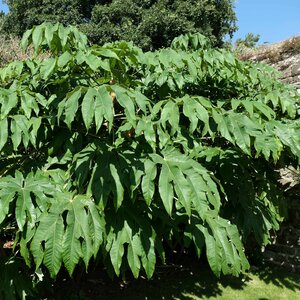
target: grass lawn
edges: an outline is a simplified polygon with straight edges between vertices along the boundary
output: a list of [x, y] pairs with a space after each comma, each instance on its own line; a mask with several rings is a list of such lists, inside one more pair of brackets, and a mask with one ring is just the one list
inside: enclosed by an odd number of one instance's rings
[[149, 281], [141, 279], [137, 281], [130, 281], [125, 284], [119, 284], [115, 282], [107, 281], [99, 278], [89, 279], [84, 286], [84, 294], [81, 299], [91, 300], [95, 300], [99, 299], [104, 300], [157, 300], [161, 299], [170, 300], [227, 299], [230, 300], [266, 300], [268, 299], [273, 300], [288, 299], [293, 300], [300, 299], [300, 275], [295, 274], [279, 269], [260, 268], [252, 271], [240, 278], [236, 278], [227, 276], [223, 276], [220, 280], [216, 279], [206, 266], [193, 264], [195, 265], [187, 267], [172, 266], [160, 267], [154, 278]]

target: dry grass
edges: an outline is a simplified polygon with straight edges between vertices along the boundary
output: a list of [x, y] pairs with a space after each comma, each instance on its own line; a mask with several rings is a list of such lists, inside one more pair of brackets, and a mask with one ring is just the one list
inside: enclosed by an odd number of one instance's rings
[[[20, 60], [21, 61], [29, 59], [35, 57], [33, 47], [29, 46], [27, 50], [25, 51], [22, 50], [20, 44], [21, 40], [19, 38], [12, 36], [5, 36], [0, 34], [0, 68], [3, 67], [9, 63], [16, 60]], [[37, 57], [41, 60], [43, 60], [49, 58], [52, 54], [48, 51], [44, 51], [40, 53], [39, 53]]]
[[24, 60], [29, 58], [32, 57], [33, 51], [29, 50], [25, 52], [21, 49], [20, 44], [20, 39], [16, 37], [0, 35], [0, 67], [4, 66], [8, 63], [15, 60]]
[[290, 54], [292, 55], [299, 54], [300, 52], [300, 36], [297, 36], [285, 41], [282, 45], [281, 47], [281, 51], [284, 53]]
[[247, 48], [242, 49], [238, 54], [239, 58], [245, 60], [264, 61], [268, 63], [275, 63], [281, 60], [282, 57], [290, 56], [293, 55], [300, 54], [300, 36], [296, 36], [298, 37], [293, 37], [285, 41], [278, 43], [270, 45], [264, 45], [259, 47], [255, 49]]

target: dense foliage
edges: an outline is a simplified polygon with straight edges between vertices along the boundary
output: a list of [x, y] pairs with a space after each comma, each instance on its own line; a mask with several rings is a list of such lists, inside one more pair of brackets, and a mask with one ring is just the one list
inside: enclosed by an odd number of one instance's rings
[[208, 36], [217, 44], [221, 44], [225, 34], [231, 34], [236, 30], [235, 21], [235, 14], [233, 10], [233, 0], [227, 0], [131, 0], [42, 0], [31, 0], [27, 1], [19, 0], [7, 0], [9, 11], [4, 26], [4, 31], [21, 35], [28, 29], [45, 21], [54, 22], [60, 22], [66, 25], [78, 25], [88, 36], [90, 41], [97, 44], [119, 40], [133, 41], [137, 45], [147, 50], [170, 46], [172, 39], [181, 34], [191, 32], [201, 32]]
[[[166, 249], [194, 247], [198, 256], [206, 254], [210, 267], [218, 277], [221, 273], [237, 275], [247, 270], [249, 266], [244, 250], [245, 241], [253, 235], [261, 246], [269, 242], [271, 232], [278, 229], [283, 216], [283, 199], [276, 185], [275, 165], [296, 162], [300, 159], [299, 97], [294, 89], [275, 80], [277, 73], [270, 67], [239, 61], [229, 51], [212, 49], [207, 39], [200, 34], [180, 36], [174, 40], [171, 47], [154, 52], [144, 52], [131, 43], [121, 42], [89, 47], [85, 36], [75, 28], [45, 23], [26, 32], [22, 41], [23, 48], [33, 45], [37, 58], [12, 62], [0, 71], [0, 236], [14, 239], [14, 247], [1, 258], [1, 267], [10, 270], [0, 282], [0, 293], [7, 293], [7, 285], [20, 290], [18, 277], [9, 278], [21, 256], [28, 268], [56, 277], [63, 267], [72, 275], [76, 266], [84, 264], [87, 268], [91, 260], [105, 264], [109, 273], [119, 275], [130, 270], [136, 278], [142, 273], [151, 278], [158, 261], [164, 262]], [[47, 50], [49, 55], [41, 59], [39, 53]]]

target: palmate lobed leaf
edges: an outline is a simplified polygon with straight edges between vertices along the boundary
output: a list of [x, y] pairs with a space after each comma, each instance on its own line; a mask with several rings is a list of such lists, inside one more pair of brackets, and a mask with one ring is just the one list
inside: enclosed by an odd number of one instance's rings
[[[50, 209], [51, 210], [41, 215], [37, 229], [30, 246], [37, 266], [42, 262], [46, 265], [52, 277], [55, 277], [59, 271], [63, 262], [70, 275], [72, 275], [75, 268], [78, 263], [82, 259], [87, 267], [92, 256], [96, 256], [103, 238], [104, 223], [101, 219], [100, 215], [90, 198], [78, 195], [73, 198], [72, 194], [62, 193]], [[63, 212], [67, 212], [65, 224], [62, 216]], [[40, 247], [44, 242], [44, 248]], [[43, 233], [47, 229], [47, 234]]]
[[[161, 165], [161, 171], [159, 177], [159, 194], [166, 210], [171, 217], [173, 211], [174, 199], [180, 203], [184, 208], [187, 215], [191, 215], [192, 207], [197, 210], [199, 216], [203, 216], [207, 210], [210, 210], [209, 206], [212, 205], [218, 213], [220, 206], [220, 196], [216, 184], [211, 177], [208, 171], [199, 164], [183, 155], [179, 152], [173, 149], [168, 149], [163, 156], [151, 155], [151, 158], [156, 164]], [[175, 193], [178, 198], [174, 197]]]
[[[30, 248], [37, 268], [39, 267], [42, 261], [48, 269], [52, 277], [55, 277], [61, 268], [62, 263], [63, 243], [62, 245], [64, 231], [64, 227], [63, 220], [61, 215], [54, 212], [50, 212], [41, 216], [39, 225], [33, 238]], [[41, 246], [44, 241], [44, 247]]]
[[[70, 200], [70, 203], [66, 209], [68, 210], [68, 214], [66, 219], [67, 223], [66, 230], [64, 237], [64, 241], [63, 260], [66, 267], [71, 276], [75, 267], [78, 263], [80, 258], [82, 257], [84, 262], [87, 267], [92, 256], [96, 254], [93, 250], [97, 250], [98, 247], [93, 245], [96, 242], [95, 244], [101, 243], [101, 231], [100, 227], [99, 216], [98, 217], [98, 221], [94, 211], [93, 218], [87, 213], [85, 209], [86, 205], [89, 205], [88, 209], [92, 207], [92, 203], [88, 200], [90, 199], [84, 197], [76, 196], [75, 198]], [[83, 241], [81, 246], [80, 239], [82, 236]], [[99, 242], [98, 240], [97, 243], [95, 237], [100, 238]], [[94, 239], [92, 239], [91, 233], [93, 233]], [[93, 224], [90, 220], [94, 220]], [[95, 232], [96, 229], [99, 232]]]
[[206, 246], [206, 253], [210, 267], [216, 276], [220, 276], [221, 272], [225, 274], [232, 274], [236, 276], [242, 272], [246, 271], [249, 267], [248, 261], [244, 253], [244, 249], [241, 241], [237, 227], [226, 220], [209, 214], [207, 214], [206, 221], [203, 225], [198, 223], [198, 220], [194, 225], [195, 219], [192, 222], [194, 241], [196, 249], [200, 253], [204, 242]]
[[[228, 217], [232, 214], [232, 210], [235, 210], [235, 223], [243, 233], [243, 239], [246, 240], [249, 235], [253, 234], [260, 245], [267, 245], [271, 240], [271, 228], [276, 231], [279, 227], [279, 223], [282, 221], [284, 214], [284, 206], [285, 200], [277, 185], [273, 183], [270, 179], [266, 179], [260, 175], [265, 173], [267, 168], [259, 159], [256, 163], [251, 163], [249, 157], [240, 157], [235, 151], [225, 151], [220, 154], [221, 165], [216, 160], [213, 164], [216, 171], [219, 175], [218, 177], [224, 182], [223, 186], [226, 194], [231, 196], [231, 205], [224, 206], [225, 215]], [[270, 174], [268, 172], [264, 174]]]
[[106, 86], [102, 86], [99, 88], [89, 88], [83, 99], [81, 106], [82, 116], [87, 130], [89, 130], [93, 121], [95, 122], [96, 128], [96, 132], [98, 132], [103, 122], [104, 118], [108, 121], [108, 126], [111, 130], [114, 116], [113, 113], [113, 103], [112, 98]]
[[61, 51], [68, 50], [73, 47], [84, 48], [87, 44], [87, 39], [85, 35], [78, 31], [78, 29], [72, 26], [65, 27], [61, 24], [56, 23], [55, 25], [48, 23], [44, 23], [26, 31], [22, 38], [21, 45], [25, 51], [32, 42], [36, 54], [38, 54], [43, 48], [46, 44], [52, 52], [57, 54]]
[[[70, 193], [62, 192], [42, 174], [30, 175], [23, 179], [22, 173], [16, 173], [16, 178], [10, 177], [0, 180], [0, 197], [2, 209], [0, 222], [3, 222], [8, 215], [10, 202], [14, 201], [16, 206], [15, 216], [19, 229], [30, 237], [24, 239], [25, 244], [22, 247], [22, 252], [25, 253], [26, 245], [30, 245], [30, 251], [34, 259], [37, 269], [43, 262], [53, 277], [57, 275], [63, 262], [71, 276], [75, 267], [81, 258], [87, 267], [92, 256], [96, 256], [103, 239], [103, 232], [104, 224], [96, 207], [90, 198], [83, 196], [74, 196]], [[41, 211], [37, 210], [33, 202], [33, 195], [40, 198], [41, 203], [47, 201], [48, 205]], [[34, 235], [31, 235], [30, 229], [36, 227]], [[62, 215], [65, 210], [67, 213], [65, 222]], [[25, 230], [24, 225], [27, 224], [31, 227]]]
[[[212, 140], [220, 136], [237, 147], [246, 154], [251, 155], [255, 150], [257, 158], [262, 153], [267, 160], [272, 155], [274, 160], [278, 160], [283, 149], [282, 144], [278, 138], [278, 135], [271, 124], [275, 124], [271, 116], [275, 116], [275, 112], [270, 108], [267, 109], [263, 103], [251, 103], [251, 110], [248, 106], [251, 101], [235, 101], [233, 107], [236, 108], [242, 103], [246, 108], [246, 112], [236, 112], [232, 110], [226, 110], [221, 107], [218, 107], [209, 102], [207, 98], [191, 97], [186, 96], [175, 101], [173, 100], [161, 104], [153, 113], [153, 121], [157, 113], [161, 113], [160, 121], [156, 121], [158, 130], [158, 135], [160, 143], [160, 148], [164, 148], [171, 140], [173, 136], [178, 137], [178, 135], [185, 140], [185, 137], [181, 136], [182, 132], [179, 128], [179, 107], [181, 107], [183, 101], [183, 114], [189, 119], [189, 131], [192, 136], [198, 134], [206, 139], [209, 136]], [[259, 107], [263, 107], [264, 113], [262, 117], [254, 113], [255, 106]], [[177, 108], [170, 115], [165, 115], [171, 105]], [[281, 123], [280, 126], [290, 133], [290, 127]], [[267, 140], [272, 141], [263, 147], [263, 140]], [[169, 130], [166, 125], [167, 121], [173, 129]], [[144, 129], [145, 123], [139, 122], [140, 126]], [[297, 129], [297, 122], [291, 127]], [[146, 136], [146, 128], [144, 133], [149, 143], [150, 139]], [[249, 108], [252, 115], [248, 116]], [[297, 148], [295, 143], [293, 149]]]
[[141, 264], [139, 256], [141, 256], [141, 250], [140, 250], [142, 247], [141, 242], [138, 235], [134, 235], [131, 241], [131, 243], [129, 243], [127, 251], [127, 258], [129, 266], [135, 278], [138, 278], [141, 267]]
[[[7, 217], [9, 210], [8, 204], [13, 201], [15, 202], [15, 215], [18, 228], [22, 231], [24, 228], [25, 223], [28, 223], [33, 227], [37, 217], [37, 210], [33, 202], [34, 197], [38, 198], [42, 201], [49, 195], [53, 194], [52, 185], [44, 178], [40, 177], [35, 177], [30, 173], [25, 179], [20, 172], [16, 172], [15, 177], [8, 176], [0, 179], [0, 186], [1, 202], [4, 207], [5, 214], [3, 214], [0, 223], [2, 223]], [[42, 209], [42, 206], [39, 208]]]
[[135, 278], [139, 276], [140, 271], [143, 269], [149, 279], [154, 273], [156, 261], [155, 244], [156, 235], [149, 221], [145, 216], [134, 214], [131, 208], [125, 206], [114, 216], [115, 221], [109, 223], [111, 227], [109, 229], [108, 238], [111, 242], [107, 246], [111, 260], [112, 265], [116, 274], [120, 274], [122, 269], [125, 250], [126, 248], [127, 255], [126, 257], [130, 268]]
[[0, 152], [6, 143], [8, 138], [8, 122], [6, 118], [2, 120], [0, 120]]
[[99, 87], [89, 87], [85, 93], [85, 87], [76, 87], [74, 90], [67, 94], [65, 99], [59, 103], [58, 122], [63, 114], [64, 116], [64, 121], [69, 128], [77, 117], [76, 117], [79, 107], [81, 107], [81, 113], [83, 121], [87, 130], [89, 130], [93, 127], [96, 127], [94, 131], [98, 132], [103, 124], [104, 120], [108, 121], [106, 125], [111, 131], [115, 116], [115, 112], [114, 107], [117, 103], [123, 107], [127, 122], [132, 126], [135, 126], [136, 122], [136, 106], [145, 111], [147, 102], [142, 102], [140, 98], [147, 100], [142, 94], [132, 92], [117, 85], [112, 86], [106, 85], [102, 85]]
[[156, 177], [157, 173], [157, 167], [155, 163], [150, 160], [146, 160], [144, 164], [145, 171], [142, 179], [142, 183], [141, 185], [143, 196], [147, 205], [150, 205], [153, 199], [155, 191], [155, 183], [154, 181]]

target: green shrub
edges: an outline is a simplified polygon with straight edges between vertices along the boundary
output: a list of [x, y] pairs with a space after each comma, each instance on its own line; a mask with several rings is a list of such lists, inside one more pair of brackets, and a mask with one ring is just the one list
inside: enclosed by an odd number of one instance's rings
[[283, 216], [283, 199], [276, 185], [275, 164], [298, 161], [300, 157], [299, 97], [294, 89], [276, 80], [276, 72], [270, 67], [239, 61], [229, 51], [212, 49], [206, 39], [200, 34], [180, 36], [174, 40], [171, 47], [155, 52], [144, 52], [130, 43], [122, 42], [89, 47], [85, 36], [75, 28], [58, 25], [42, 24], [26, 32], [21, 43], [24, 48], [32, 45], [37, 56], [44, 51], [50, 51], [50, 57], [43, 59], [37, 58], [13, 62], [0, 71], [1, 86], [0, 93], [0, 232], [3, 236], [7, 227], [13, 228], [14, 247], [8, 255], [21, 257], [29, 268], [56, 277], [63, 267], [71, 276], [77, 266], [83, 265], [87, 268], [91, 260], [104, 263], [110, 273], [118, 276], [130, 270], [136, 278], [141, 274], [151, 277], [159, 260], [164, 262], [166, 249], [178, 245], [184, 248], [194, 247], [198, 256], [206, 254], [210, 267], [218, 277], [221, 273], [237, 275], [249, 268], [243, 245], [249, 236], [254, 235], [258, 243], [265, 245], [270, 241], [270, 232], [278, 229]]

